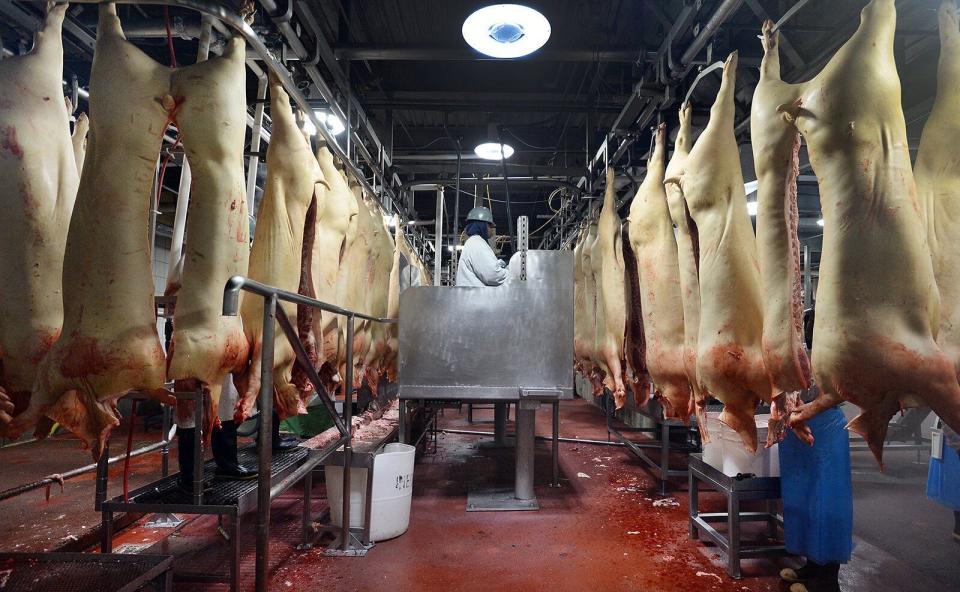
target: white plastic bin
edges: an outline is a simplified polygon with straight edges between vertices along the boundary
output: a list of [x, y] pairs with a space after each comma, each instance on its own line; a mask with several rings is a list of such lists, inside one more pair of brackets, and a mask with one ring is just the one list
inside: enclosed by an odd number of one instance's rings
[[[373, 500], [371, 511], [371, 539], [375, 542], [397, 537], [408, 530], [412, 497], [412, 483], [416, 448], [407, 444], [392, 443], [386, 445], [382, 451], [374, 457], [374, 480], [372, 492]], [[368, 471], [364, 468], [352, 468], [351, 473], [351, 497], [350, 528], [364, 528], [364, 508]], [[325, 466], [327, 495], [329, 500], [332, 525], [342, 526], [343, 488], [342, 479], [343, 469], [339, 466]]]
[[753, 455], [745, 448], [739, 435], [732, 429], [718, 420], [719, 413], [713, 412], [707, 414], [707, 430], [711, 441], [703, 444], [703, 461], [730, 477], [740, 474], [753, 474], [759, 477], [776, 477], [780, 476], [778, 445], [774, 444], [770, 449], [764, 448], [767, 434], [768, 414], [756, 416], [758, 432], [758, 450]]

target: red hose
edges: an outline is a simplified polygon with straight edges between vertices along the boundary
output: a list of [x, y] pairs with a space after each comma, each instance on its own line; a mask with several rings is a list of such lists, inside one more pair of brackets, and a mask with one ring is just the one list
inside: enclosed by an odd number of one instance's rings
[[133, 436], [137, 405], [137, 400], [132, 400], [131, 403], [132, 404], [127, 435], [126, 454], [124, 462], [123, 481], [123, 486], [124, 502], [129, 504], [129, 473], [132, 448]]
[[164, 5], [163, 8], [168, 50], [170, 55], [170, 67], [174, 69], [177, 68], [174, 46], [173, 45], [172, 34], [168, 6]]

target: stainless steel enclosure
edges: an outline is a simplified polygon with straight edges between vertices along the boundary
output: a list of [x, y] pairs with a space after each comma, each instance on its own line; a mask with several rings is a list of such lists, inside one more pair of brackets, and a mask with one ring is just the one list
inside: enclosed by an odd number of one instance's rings
[[519, 255], [511, 261], [509, 281], [502, 286], [487, 288], [443, 287], [414, 287], [402, 292], [400, 300], [399, 357], [399, 398], [404, 399], [455, 399], [465, 401], [539, 399], [573, 399], [573, 260], [571, 251], [527, 251], [527, 281], [519, 280], [517, 274]]

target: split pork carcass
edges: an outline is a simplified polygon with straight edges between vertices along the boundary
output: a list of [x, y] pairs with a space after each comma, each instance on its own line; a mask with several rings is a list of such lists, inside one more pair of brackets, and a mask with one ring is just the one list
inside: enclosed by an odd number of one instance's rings
[[77, 117], [71, 139], [78, 178], [83, 166], [86, 153], [87, 137], [89, 129], [89, 119], [86, 113], [80, 113]]
[[763, 308], [756, 251], [756, 241], [747, 209], [737, 144], [733, 129], [735, 112], [734, 99], [737, 53], [732, 53], [724, 64], [721, 87], [711, 111], [709, 123], [690, 152], [680, 184], [683, 198], [698, 229], [699, 247], [699, 281], [701, 300], [697, 355], [697, 372], [699, 379], [711, 394], [725, 404], [719, 419], [739, 434], [746, 448], [753, 453], [757, 446], [757, 433], [754, 415], [759, 402], [771, 400], [771, 387], [762, 361], [761, 344], [763, 325]]
[[[63, 266], [63, 299], [64, 321], [61, 336], [40, 364], [29, 409], [10, 428], [21, 432], [43, 413], [77, 435], [99, 455], [112, 428], [119, 424], [115, 407], [117, 398], [133, 390], [164, 398], [165, 357], [156, 329], [148, 224], [156, 159], [169, 116], [160, 102], [169, 90], [170, 70], [149, 58], [125, 39], [113, 4], [100, 4], [97, 42], [90, 79], [90, 133], [88, 151], [67, 236]], [[64, 135], [64, 159], [74, 167], [68, 138]], [[63, 107], [58, 95], [49, 101]], [[65, 111], [60, 124], [65, 127]]]
[[650, 394], [650, 380], [646, 359], [646, 341], [644, 330], [639, 273], [636, 256], [631, 242], [629, 225], [625, 224], [621, 228], [621, 247], [623, 256], [625, 276], [624, 281], [626, 314], [625, 319], [624, 352], [624, 380], [626, 385], [633, 394], [635, 403], [638, 407], [648, 401]]
[[[29, 401], [38, 365], [60, 334], [63, 318], [61, 281], [66, 237], [79, 181], [69, 129], [68, 113], [62, 95], [63, 52], [61, 30], [67, 4], [50, 7], [30, 54], [0, 61], [0, 233], [5, 247], [0, 261], [0, 398], [6, 398], [8, 412], [0, 412], [0, 435], [4, 434], [13, 415], [24, 411]], [[87, 132], [78, 121], [76, 138]], [[24, 424], [23, 430], [33, 426]]]
[[586, 304], [586, 293], [584, 263], [584, 248], [586, 229], [581, 227], [578, 232], [575, 246], [573, 250], [574, 266], [574, 366], [577, 372], [583, 373], [582, 367], [584, 358], [586, 354], [586, 342], [584, 328], [586, 324], [587, 309]]
[[[347, 191], [354, 201], [357, 214], [356, 219], [355, 234], [346, 251], [337, 278], [337, 304], [346, 309], [360, 313], [366, 313], [367, 293], [372, 287], [367, 283], [367, 268], [370, 262], [373, 235], [373, 219], [358, 186], [356, 191], [352, 190]], [[345, 388], [358, 388], [362, 382], [367, 347], [366, 320], [354, 318], [354, 331], [352, 343], [353, 385], [341, 385]], [[343, 345], [337, 353], [335, 366], [341, 379], [345, 384], [347, 366], [346, 345], [348, 336], [346, 319], [341, 319], [340, 328], [340, 341]]]
[[623, 362], [626, 319], [625, 283], [625, 269], [622, 251], [621, 222], [616, 210], [616, 195], [614, 183], [614, 172], [611, 166], [606, 173], [606, 185], [604, 201], [599, 217], [597, 240], [592, 258], [595, 271], [598, 297], [597, 354], [601, 361], [601, 367], [605, 373], [604, 386], [611, 391], [618, 409], [622, 407], [625, 401], [624, 366]]
[[792, 414], [793, 421], [803, 421], [843, 400], [855, 403], [863, 412], [847, 426], [864, 437], [879, 462], [889, 419], [906, 404], [920, 397], [951, 427], [960, 430], [960, 389], [954, 367], [935, 342], [939, 319], [939, 296], [912, 171], [893, 48], [896, 13], [894, 0], [873, 0], [862, 10], [860, 27], [814, 79], [798, 86], [796, 98], [782, 108], [806, 139], [812, 166], [819, 180], [824, 223], [812, 365], [822, 395]]
[[921, 210], [926, 213], [929, 243], [934, 267], [934, 274], [940, 297], [940, 318], [937, 342], [960, 377], [960, 268], [957, 264], [960, 260], [960, 153], [956, 149], [956, 140], [960, 131], [960, 37], [957, 11], [953, 2], [946, 1], [939, 8], [940, 48], [937, 95], [931, 112], [924, 127], [914, 169]]
[[585, 312], [582, 369], [582, 373], [592, 383], [594, 396], [602, 394], [603, 388], [602, 380], [603, 374], [600, 368], [597, 345], [597, 338], [598, 324], [600, 317], [600, 306], [598, 290], [596, 269], [594, 257], [597, 252], [598, 226], [595, 219], [588, 224], [584, 238], [583, 255], [583, 265], [585, 300]]
[[811, 367], [803, 339], [802, 292], [798, 230], [797, 183], [801, 137], [796, 128], [785, 120], [777, 108], [790, 101], [794, 89], [781, 81], [778, 46], [779, 35], [773, 31], [773, 23], [769, 20], [763, 24], [762, 42], [764, 51], [759, 80], [753, 96], [750, 122], [754, 163], [758, 181], [757, 248], [764, 307], [763, 318], [762, 351], [764, 364], [774, 391], [774, 403], [771, 407], [771, 428], [768, 433], [770, 443], [782, 435], [785, 415], [795, 407], [797, 392], [810, 387]]
[[[373, 246], [371, 253], [371, 261], [367, 269], [369, 282], [367, 310], [372, 317], [387, 318], [392, 288], [392, 273], [394, 265], [395, 244], [385, 223], [384, 215], [378, 205], [370, 199], [369, 204], [374, 231]], [[379, 322], [368, 321], [369, 345], [365, 362], [365, 375], [368, 386], [375, 396], [378, 392], [378, 384], [384, 372], [384, 364], [387, 354], [389, 325]]]
[[[395, 216], [393, 222], [395, 228], [394, 249], [389, 279], [389, 290], [386, 317], [393, 319], [399, 319], [399, 300], [401, 289], [400, 276], [404, 258], [409, 261], [410, 249], [403, 232], [403, 228], [399, 218]], [[385, 337], [386, 341], [385, 352], [382, 367], [382, 373], [391, 383], [396, 381], [399, 346], [399, 323], [391, 323], [385, 326]]]
[[666, 126], [662, 123], [656, 131], [654, 149], [647, 166], [647, 173], [631, 203], [628, 228], [632, 249], [635, 254], [646, 348], [646, 366], [663, 406], [665, 417], [688, 421], [692, 408], [691, 388], [684, 364], [684, 323], [677, 241], [669, 211], [664, 183]]
[[688, 102], [681, 106], [679, 114], [679, 127], [672, 156], [664, 172], [664, 185], [670, 217], [676, 229], [676, 237], [678, 256], [680, 294], [682, 306], [684, 343], [683, 350], [683, 361], [685, 373], [692, 390], [698, 428], [704, 441], [709, 441], [706, 426], [706, 404], [708, 396], [706, 389], [700, 383], [696, 367], [698, 334], [700, 325], [699, 242], [697, 227], [690, 215], [679, 183], [686, 170], [688, 157], [693, 143], [692, 134], [692, 106]]
[[[325, 303], [344, 306], [338, 289], [340, 270], [356, 237], [359, 220], [357, 203], [344, 177], [334, 164], [333, 156], [326, 145], [320, 145], [316, 156], [324, 179], [329, 187], [323, 202], [316, 205], [312, 245], [305, 239], [303, 274], [300, 292]], [[334, 314], [305, 306], [297, 306], [299, 336], [310, 356], [315, 358], [315, 367], [325, 385], [310, 385], [305, 376], [295, 371], [294, 380], [303, 391], [312, 392], [314, 386], [333, 391], [341, 379], [337, 372], [339, 353], [343, 346], [340, 332], [346, 320]]]
[[[249, 347], [240, 316], [223, 316], [222, 311], [223, 288], [231, 276], [247, 274], [249, 258], [249, 230], [243, 162], [246, 116], [245, 42], [238, 33], [228, 41], [222, 55], [200, 63], [174, 70], [171, 75], [170, 93], [163, 99], [171, 120], [176, 121], [192, 173], [191, 199], [188, 210], [181, 285], [178, 291], [173, 321], [173, 333], [168, 360], [167, 377], [176, 382], [178, 391], [202, 388], [206, 407], [204, 433], [209, 435], [216, 420], [216, 412], [225, 374], [243, 371], [248, 361]], [[178, 415], [189, 417], [191, 405], [182, 401], [178, 406]]]
[[[303, 240], [308, 208], [323, 208], [327, 186], [310, 146], [297, 124], [287, 95], [279, 80], [271, 74], [270, 81], [272, 132], [266, 158], [267, 174], [263, 197], [259, 206], [258, 221], [250, 255], [248, 278], [295, 293], [300, 285]], [[263, 336], [264, 298], [246, 293], [242, 297], [240, 315], [251, 352], [249, 365], [238, 377], [240, 395], [236, 415], [238, 422], [250, 416], [260, 391]], [[291, 382], [295, 355], [293, 349], [283, 332], [277, 325], [274, 338], [273, 386], [276, 412], [282, 418], [306, 412], [306, 400], [300, 398], [300, 390]], [[292, 324], [296, 327], [296, 305], [278, 301]]]

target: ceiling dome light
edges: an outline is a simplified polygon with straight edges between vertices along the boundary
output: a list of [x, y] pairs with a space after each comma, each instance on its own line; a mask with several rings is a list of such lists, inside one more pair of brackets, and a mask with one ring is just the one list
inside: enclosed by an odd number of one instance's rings
[[[474, 151], [477, 156], [483, 159], [490, 160], [501, 160], [501, 145], [496, 142], [487, 142], [477, 145], [474, 150]], [[513, 155], [514, 151], [513, 147], [508, 144], [502, 144], [502, 158], [507, 159]]]
[[[339, 118], [332, 114], [327, 113], [321, 110], [314, 110], [314, 114], [320, 122], [324, 124], [330, 134], [334, 136], [341, 134], [345, 131], [345, 127]], [[303, 130], [310, 136], [315, 136], [318, 132], [312, 120], [305, 118], [303, 122]]]
[[817, 225], [821, 226], [822, 228], [824, 225], [824, 220], [825, 219], [821, 218], [816, 221]]
[[543, 14], [526, 6], [515, 4], [497, 4], [484, 7], [471, 14], [463, 23], [462, 32], [465, 41], [476, 50], [486, 55], [496, 58], [515, 58], [525, 56], [538, 50], [547, 42], [551, 33], [550, 24]]
[[758, 202], [754, 201], [748, 201], [746, 205], [748, 214], [752, 217], [757, 216], [758, 208]]

